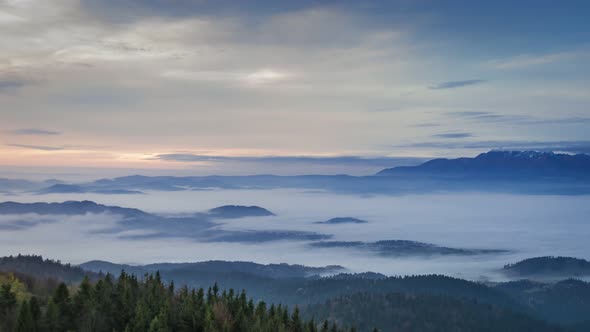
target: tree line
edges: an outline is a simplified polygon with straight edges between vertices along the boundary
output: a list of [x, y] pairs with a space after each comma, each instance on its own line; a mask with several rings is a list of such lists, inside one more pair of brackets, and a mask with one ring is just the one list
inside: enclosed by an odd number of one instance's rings
[[297, 306], [291, 310], [281, 305], [268, 305], [262, 301], [256, 303], [246, 295], [245, 291], [237, 292], [232, 289], [221, 291], [217, 284], [208, 288], [190, 289], [186, 286], [176, 289], [174, 283], [165, 284], [161, 279], [160, 274], [146, 275], [141, 280], [124, 272], [117, 279], [109, 274], [97, 280], [90, 280], [87, 276], [78, 286], [69, 286], [60, 282], [50, 296], [30, 294], [19, 301], [11, 283], [3, 283], [0, 288], [0, 331], [35, 332], [87, 331], [163, 332], [174, 331], [230, 332], [234, 331], [303, 332], [344, 332], [336, 326], [325, 321], [320, 324], [312, 319], [303, 319]]

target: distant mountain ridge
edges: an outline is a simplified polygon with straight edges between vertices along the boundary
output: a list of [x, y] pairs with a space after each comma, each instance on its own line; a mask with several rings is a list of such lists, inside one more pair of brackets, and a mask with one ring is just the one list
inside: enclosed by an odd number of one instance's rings
[[584, 154], [571, 155], [550, 152], [493, 150], [471, 158], [443, 159], [434, 159], [418, 165], [388, 168], [375, 174], [364, 176], [336, 175], [299, 175], [291, 176], [265, 175], [252, 175], [226, 176], [220, 175], [198, 176], [153, 176], [133, 175], [82, 183], [64, 183], [58, 182], [30, 183], [19, 181], [8, 181], [0, 179], [0, 191], [8, 193], [26, 190], [34, 190], [38, 194], [62, 193], [131, 194], [149, 193], [151, 191], [182, 191], [222, 189], [277, 189], [292, 188], [308, 190], [322, 190], [339, 193], [370, 194], [393, 194], [459, 191], [503, 192], [514, 193], [564, 195], [590, 194], [590, 155]]
[[84, 200], [86, 201], [67, 201], [60, 203], [47, 203], [43, 202], [29, 203], [22, 203], [9, 201], [0, 203], [0, 214], [18, 214], [33, 213], [43, 215], [77, 215], [89, 213], [109, 213], [118, 214], [127, 217], [147, 217], [151, 215], [138, 209], [115, 206], [109, 206], [96, 203], [92, 201]]
[[514, 151], [492, 150], [472, 158], [440, 159], [434, 159], [417, 166], [402, 166], [382, 170], [375, 175], [381, 176], [411, 174], [430, 174], [435, 175], [454, 174], [477, 175], [507, 175], [554, 176], [590, 175], [590, 155], [584, 154], [578, 154], [574, 155], [549, 152], [527, 151]]
[[134, 190], [116, 189], [102, 189], [88, 190], [84, 187], [79, 185], [57, 183], [41, 190], [36, 193], [41, 194], [54, 194], [77, 193], [86, 193], [109, 194], [143, 194], [143, 192]]
[[144, 265], [131, 265], [119, 264], [103, 261], [91, 261], [78, 265], [83, 269], [87, 271], [109, 273], [117, 276], [123, 269], [127, 273], [134, 274], [141, 278], [145, 273], [153, 273], [158, 271], [173, 278], [174, 275], [179, 274], [228, 273], [243, 273], [255, 276], [274, 279], [305, 278], [329, 274], [343, 273], [346, 269], [338, 265], [332, 265], [321, 267], [312, 267], [300, 265], [282, 264], [260, 264], [251, 262], [235, 261], [209, 261], [185, 263], [160, 263]]

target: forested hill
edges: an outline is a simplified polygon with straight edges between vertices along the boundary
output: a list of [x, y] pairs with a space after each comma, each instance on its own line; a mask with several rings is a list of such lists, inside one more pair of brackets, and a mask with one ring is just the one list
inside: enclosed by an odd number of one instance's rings
[[[106, 277], [36, 256], [16, 256], [1, 259], [4, 273], [0, 273], [0, 282], [14, 286], [19, 303], [35, 295], [44, 312], [49, 309], [49, 299], [59, 289], [57, 280], [69, 281], [67, 289], [75, 293], [86, 275], [90, 276], [87, 283], [92, 285], [94, 294], [98, 294], [106, 287], [114, 292], [108, 305], [120, 305], [119, 310], [127, 310], [129, 317], [136, 315], [141, 306], [146, 305], [141, 299], [141, 292], [154, 282], [143, 276], [145, 272], [158, 274], [150, 279], [159, 279], [161, 284], [173, 282], [177, 285], [198, 289], [217, 284], [222, 295], [224, 289], [247, 290], [255, 304], [262, 302], [280, 304], [284, 306], [305, 308], [305, 313], [317, 313], [314, 318], [334, 320], [346, 329], [352, 322], [360, 327], [371, 327], [373, 321], [387, 324], [390, 315], [405, 320], [418, 331], [439, 331], [422, 324], [446, 325], [450, 324], [462, 327], [458, 331], [490, 331], [484, 324], [478, 325], [479, 321], [508, 327], [503, 331], [519, 331], [515, 326], [524, 331], [553, 331], [551, 324], [567, 327], [578, 326], [578, 331], [585, 331], [590, 310], [590, 284], [579, 280], [568, 280], [555, 283], [545, 283], [522, 281], [487, 285], [439, 275], [396, 277], [387, 277], [370, 273], [357, 275], [342, 274], [331, 277], [285, 277], [268, 266], [247, 264], [248, 270], [240, 265], [232, 266], [233, 262], [207, 262], [198, 269], [169, 269], [169, 264], [158, 264], [153, 268], [162, 267], [161, 272], [142, 271], [141, 278], [124, 273]], [[168, 322], [172, 322], [180, 307], [172, 305], [180, 294], [169, 289], [169, 300], [165, 301], [170, 316]], [[215, 305], [209, 309], [215, 314], [226, 315], [226, 311], [216, 312]], [[91, 307], [93, 315], [98, 315], [96, 307]], [[131, 309], [123, 308], [132, 300]], [[5, 297], [0, 303], [12, 302]], [[121, 292], [127, 292], [124, 298], [119, 298]], [[247, 272], [254, 267], [255, 274]], [[101, 315], [92, 317], [102, 320]], [[18, 313], [13, 313], [13, 318], [18, 317]], [[132, 285], [123, 287], [119, 283]], [[541, 319], [547, 324], [539, 324]], [[192, 265], [201, 263], [186, 263]], [[363, 314], [368, 311], [373, 314]]]
[[358, 293], [331, 299], [321, 304], [310, 305], [303, 308], [304, 316], [334, 321], [343, 326], [355, 325], [359, 331], [369, 331], [376, 327], [381, 331], [409, 332], [418, 331], [441, 332], [471, 332], [486, 331], [519, 332], [524, 331], [547, 332], [567, 331], [563, 328], [553, 326], [525, 315], [493, 306], [482, 304], [474, 300], [463, 300], [446, 296], [414, 295], [395, 293], [378, 294], [372, 293]]
[[556, 257], [547, 256], [543, 257], [536, 257], [523, 260], [513, 264], [504, 265], [503, 271], [509, 275], [521, 277], [543, 277], [576, 276], [590, 276], [590, 262], [586, 260], [572, 257]]
[[[122, 274], [115, 280], [109, 275], [92, 284], [87, 277], [73, 292], [63, 283], [58, 286], [52, 296], [42, 297], [32, 294], [19, 300], [13, 291], [11, 283], [3, 283], [0, 289], [0, 331], [36, 332], [71, 331], [106, 331], [153, 332], [180, 331], [229, 332], [259, 331], [310, 332], [328, 332], [328, 324], [319, 324], [312, 320], [306, 321], [301, 318], [298, 307], [291, 310], [280, 305], [268, 305], [263, 302], [254, 302], [246, 296], [246, 292], [220, 291], [216, 285], [207, 289], [189, 289], [185, 287], [176, 290], [173, 284], [166, 285], [161, 280], [159, 274], [151, 275], [142, 281], [128, 274]], [[342, 331], [332, 324], [330, 331], [338, 332]]]
[[81, 264], [80, 267], [89, 271], [110, 273], [116, 276], [123, 270], [141, 277], [147, 273], [154, 273], [159, 270], [162, 273], [170, 280], [178, 280], [183, 278], [183, 276], [212, 274], [217, 275], [236, 273], [241, 273], [254, 276], [265, 277], [276, 279], [299, 278], [317, 277], [321, 275], [332, 274], [347, 271], [343, 266], [334, 265], [319, 267], [312, 267], [300, 265], [283, 264], [259, 264], [251, 262], [235, 261], [209, 261], [186, 263], [160, 263], [144, 265], [134, 265], [116, 264], [104, 261], [92, 261]]
[[93, 272], [87, 271], [77, 266], [73, 266], [69, 264], [63, 264], [59, 261], [49, 259], [45, 259], [41, 256], [29, 255], [19, 255], [15, 256], [0, 257], [0, 271], [5, 272], [13, 272], [34, 276], [40, 279], [54, 279], [69, 283], [82, 281], [85, 276], [88, 276], [93, 279], [98, 278], [98, 274]]
[[508, 331], [528, 331], [543, 332], [567, 330], [538, 321], [527, 316], [487, 304], [480, 304], [476, 301], [440, 296], [408, 294], [355, 294], [335, 298], [324, 303], [306, 306], [301, 313], [298, 307], [287, 307], [249, 299], [244, 291], [222, 290], [215, 284], [209, 288], [190, 289], [186, 287], [175, 288], [174, 284], [165, 284], [158, 273], [139, 280], [134, 276], [123, 273], [116, 279], [108, 275], [93, 282], [86, 278], [78, 285], [70, 288], [63, 283], [56, 286], [51, 295], [38, 294], [29, 288], [26, 294], [16, 293], [12, 286], [19, 281], [0, 282], [0, 331], [38, 332], [63, 331], [115, 331], [150, 332], [179, 331], [230, 332], [257, 331], [309, 332], [374, 331], [373, 325], [381, 328], [377, 331]]

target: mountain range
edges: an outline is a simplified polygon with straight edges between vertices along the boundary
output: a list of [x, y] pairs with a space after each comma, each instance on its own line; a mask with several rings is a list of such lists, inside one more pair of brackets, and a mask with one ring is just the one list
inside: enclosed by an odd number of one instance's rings
[[195, 274], [207, 274], [216, 273], [220, 274], [233, 273], [242, 273], [250, 275], [275, 279], [296, 278], [308, 278], [341, 273], [347, 270], [344, 267], [335, 265], [320, 267], [312, 267], [300, 265], [282, 264], [259, 264], [251, 262], [233, 262], [216, 260], [218, 261], [211, 261], [184, 263], [165, 263], [142, 265], [134, 265], [116, 264], [104, 261], [90, 261], [79, 265], [83, 270], [99, 273], [110, 273], [116, 276], [123, 270], [127, 273], [134, 274], [142, 278], [144, 274], [159, 271], [171, 276], [190, 273]]
[[419, 165], [388, 168], [368, 176], [330, 175], [306, 175], [288, 176], [266, 175], [232, 176], [152, 176], [134, 175], [81, 183], [63, 183], [59, 181], [30, 182], [32, 181], [0, 179], [0, 191], [8, 194], [22, 192], [33, 192], [39, 194], [93, 193], [98, 194], [140, 194], [152, 191], [173, 191], [227, 189], [264, 189], [293, 188], [309, 190], [324, 190], [338, 193], [361, 194], [390, 194], [423, 193], [443, 191], [471, 191], [561, 195], [590, 194], [590, 155], [584, 154], [573, 155], [548, 152], [526, 151], [499, 151], [493, 150], [471, 158], [443, 159], [434, 159]]
[[403, 166], [382, 170], [376, 174], [380, 176], [403, 175], [457, 175], [472, 176], [527, 177], [543, 176], [552, 177], [586, 176], [590, 175], [590, 155], [584, 154], [578, 154], [574, 155], [549, 152], [525, 151], [508, 151], [494, 150], [479, 155], [473, 158], [442, 159], [434, 159], [416, 166]]

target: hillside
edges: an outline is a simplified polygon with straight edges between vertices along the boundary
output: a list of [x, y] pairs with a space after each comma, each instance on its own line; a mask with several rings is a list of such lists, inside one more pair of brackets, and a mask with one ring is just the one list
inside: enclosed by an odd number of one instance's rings
[[533, 331], [538, 332], [561, 331], [565, 330], [531, 318], [526, 315], [516, 313], [493, 306], [481, 304], [476, 301], [467, 301], [445, 296], [415, 295], [392, 293], [382, 294], [358, 293], [328, 300], [324, 303], [307, 306], [303, 308], [304, 316], [333, 321], [342, 326], [355, 326], [360, 332], [365, 331], [369, 332], [376, 328], [380, 331], [410, 332], [415, 331], [444, 332], [451, 331], [458, 332], [497, 331], [510, 332]]
[[242, 273], [262, 277], [277, 279], [300, 278], [316, 277], [320, 275], [339, 273], [345, 271], [344, 267], [340, 266], [310, 267], [301, 265], [279, 264], [259, 264], [251, 262], [209, 261], [189, 263], [164, 263], [133, 266], [129, 265], [115, 264], [103, 261], [89, 261], [79, 266], [87, 271], [110, 273], [117, 276], [123, 269], [128, 273], [132, 273], [140, 277], [147, 273], [155, 273], [157, 270], [166, 275], [169, 275], [172, 280], [175, 275], [180, 273], [184, 274], [191, 273], [195, 275], [207, 273], [216, 273], [220, 274], [229, 273]]
[[361, 224], [368, 223], [368, 221], [352, 217], [335, 217], [337, 218], [332, 218], [324, 221], [314, 222], [317, 224]]
[[568, 257], [560, 257], [547, 256], [543, 257], [536, 257], [523, 260], [513, 264], [508, 264], [503, 267], [503, 272], [510, 276], [534, 278], [561, 278], [586, 276], [590, 275], [590, 262], [583, 259]]
[[[161, 281], [159, 274], [149, 275], [144, 281], [139, 281], [133, 276], [122, 274], [115, 280], [108, 275], [93, 283], [87, 279], [83, 280], [73, 292], [63, 283], [57, 286], [52, 295], [48, 296], [40, 294], [30, 293], [30, 298], [19, 298], [13, 288], [14, 282], [4, 283], [0, 278], [0, 331], [34, 332], [69, 331], [125, 331], [144, 332], [185, 331], [230, 332], [255, 331], [314, 332], [321, 328], [321, 324], [311, 320], [303, 320], [297, 308], [292, 309], [279, 305], [268, 305], [263, 302], [254, 303], [243, 291], [226, 290], [221, 291], [216, 284], [206, 289], [175, 288], [174, 284], [166, 284]], [[345, 331], [332, 325], [332, 331], [336, 332]]]
[[82, 268], [68, 264], [63, 264], [59, 261], [49, 259], [45, 259], [41, 256], [16, 255], [18, 256], [14, 256], [0, 257], [0, 271], [7, 273], [12, 272], [29, 275], [44, 279], [54, 279], [68, 283], [74, 283], [82, 281], [85, 276], [95, 278], [99, 276], [95, 273], [91, 272], [82, 269]]
[[43, 202], [29, 203], [9, 202], [0, 202], [0, 214], [21, 214], [32, 213], [42, 215], [79, 215], [89, 213], [99, 214], [100, 213], [108, 213], [117, 214], [129, 218], [145, 218], [150, 216], [149, 214], [137, 209], [103, 205], [90, 201], [68, 201], [60, 203], [47, 203]]
[[227, 219], [248, 217], [261, 216], [274, 216], [275, 214], [266, 209], [256, 206], [225, 205], [211, 209], [208, 211], [210, 215], [216, 218], [223, 218]]
[[536, 316], [543, 319], [564, 324], [575, 324], [587, 319], [588, 312], [590, 312], [590, 283], [578, 280], [569, 279], [553, 283], [543, 283], [524, 280], [499, 284], [494, 288], [504, 292], [515, 300], [520, 303], [528, 310], [535, 313]]
[[[354, 314], [338, 316], [348, 310], [359, 312], [373, 306], [376, 315], [403, 315], [392, 305], [378, 309], [381, 305], [368, 302], [359, 307], [352, 307], [339, 299], [362, 295], [367, 299], [374, 298], [378, 301], [392, 301], [386, 297], [397, 292], [408, 305], [414, 303], [418, 307], [408, 307], [418, 311], [408, 313], [417, 317], [428, 314], [429, 310], [439, 311], [441, 306], [449, 306], [448, 314], [454, 315], [464, 309], [466, 313], [461, 326], [471, 327], [468, 317], [480, 317], [503, 324], [512, 320], [533, 326], [540, 326], [527, 316], [554, 324], [576, 325], [583, 326], [590, 308], [590, 284], [582, 281], [568, 280], [553, 284], [525, 281], [486, 285], [450, 277], [435, 275], [396, 277], [387, 277], [373, 273], [353, 274], [340, 274], [330, 277], [292, 277], [291, 273], [305, 273], [309, 271], [298, 265], [275, 264], [265, 265], [250, 263], [213, 261], [200, 263], [154, 264], [127, 271], [143, 273], [141, 277], [134, 280], [147, 280], [142, 276], [156, 273], [163, 282], [173, 282], [179, 286], [186, 285], [193, 288], [205, 288], [217, 283], [220, 289], [246, 289], [255, 301], [264, 301], [268, 303], [281, 303], [290, 307], [297, 305], [301, 307], [335, 303], [335, 308], [344, 307], [334, 311], [334, 316], [330, 318], [346, 324], [351, 322], [338, 317], [356, 317], [358, 325], [362, 320]], [[28, 266], [26, 270], [21, 268], [17, 271], [28, 271], [32, 274], [15, 274], [30, 289], [25, 291], [33, 294], [46, 295], [57, 288], [57, 282], [36, 282], [36, 278], [45, 278], [56, 270], [68, 270], [79, 271], [79, 269], [56, 261], [44, 260], [36, 256], [16, 256], [3, 261], [22, 262], [11, 266]], [[112, 267], [116, 280], [122, 266], [106, 262], [90, 262], [96, 268]], [[70, 280], [75, 280], [88, 273], [95, 282], [101, 277], [94, 273], [84, 272], [75, 274]], [[5, 268], [5, 275], [12, 273], [9, 268]], [[509, 311], [520, 315], [504, 314]], [[73, 286], [80, 281], [72, 281]], [[317, 308], [318, 313], [325, 309]], [[415, 297], [419, 302], [412, 302]], [[453, 316], [446, 323], [452, 322]], [[478, 307], [471, 308], [472, 303]]]

